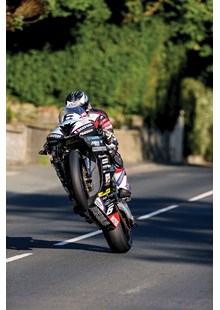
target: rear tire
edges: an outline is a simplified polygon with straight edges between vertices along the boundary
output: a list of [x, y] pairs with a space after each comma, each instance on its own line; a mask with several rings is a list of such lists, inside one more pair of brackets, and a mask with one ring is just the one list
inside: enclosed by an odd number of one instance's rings
[[123, 221], [126, 221], [125, 217], [124, 216], [122, 221], [122, 216], [121, 211], [120, 214], [121, 220], [118, 226], [113, 230], [103, 230], [104, 235], [109, 246], [113, 253], [125, 253], [129, 251], [131, 249], [133, 241], [132, 234], [132, 229], [130, 223], [127, 227], [127, 222], [126, 225]]

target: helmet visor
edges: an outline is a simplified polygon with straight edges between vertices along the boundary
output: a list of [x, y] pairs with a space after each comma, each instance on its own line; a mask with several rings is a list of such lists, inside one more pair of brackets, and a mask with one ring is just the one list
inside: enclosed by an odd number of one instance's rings
[[68, 107], [70, 106], [65, 106], [64, 111], [65, 114], [74, 114], [72, 113], [77, 114], [80, 116], [82, 116], [86, 113], [84, 109], [80, 106]]
[[71, 108], [78, 107], [82, 106], [82, 103], [78, 100], [76, 101], [66, 101], [66, 107]]

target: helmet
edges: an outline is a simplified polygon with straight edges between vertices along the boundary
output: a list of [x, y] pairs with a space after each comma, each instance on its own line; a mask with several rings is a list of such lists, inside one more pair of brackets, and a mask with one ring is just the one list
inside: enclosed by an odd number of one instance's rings
[[82, 107], [83, 107], [86, 111], [90, 102], [89, 98], [85, 92], [81, 91], [76, 91], [74, 92], [70, 92], [67, 96], [65, 101], [65, 105], [71, 107], [81, 106]]

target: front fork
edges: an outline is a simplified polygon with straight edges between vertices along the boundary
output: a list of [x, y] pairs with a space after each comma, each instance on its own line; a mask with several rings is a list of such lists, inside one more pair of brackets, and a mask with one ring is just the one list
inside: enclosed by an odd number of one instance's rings
[[92, 179], [91, 161], [90, 157], [89, 159], [89, 155], [88, 153], [84, 159], [84, 163], [86, 170], [86, 172], [85, 181], [89, 191], [92, 191], [93, 190]]
[[[74, 201], [73, 192], [72, 194], [71, 186], [71, 182], [70, 177], [66, 171], [67, 167], [65, 167], [65, 163], [63, 159], [62, 160], [63, 152], [58, 148], [57, 144], [56, 146], [53, 146], [53, 148], [51, 152], [51, 156], [52, 158], [50, 159], [51, 163], [55, 170], [57, 175], [60, 180], [62, 185], [68, 194], [70, 199], [70, 200]], [[92, 191], [93, 187], [92, 184], [92, 180], [91, 161], [88, 155], [84, 159], [84, 166], [86, 170], [85, 180], [88, 191]]]

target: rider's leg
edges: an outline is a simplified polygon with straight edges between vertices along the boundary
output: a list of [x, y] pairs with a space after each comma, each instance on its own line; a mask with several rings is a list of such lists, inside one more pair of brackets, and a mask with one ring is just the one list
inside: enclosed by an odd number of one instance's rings
[[117, 152], [112, 156], [113, 164], [115, 165], [116, 169], [114, 176], [115, 178], [117, 188], [122, 199], [123, 198], [131, 198], [131, 189], [127, 176], [126, 171], [123, 165], [123, 161], [120, 154]]

